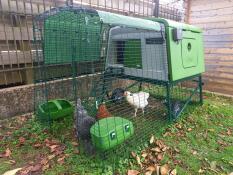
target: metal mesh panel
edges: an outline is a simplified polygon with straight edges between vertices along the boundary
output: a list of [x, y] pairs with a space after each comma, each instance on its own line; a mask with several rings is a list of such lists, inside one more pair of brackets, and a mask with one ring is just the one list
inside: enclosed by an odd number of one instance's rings
[[[189, 77], [188, 80], [182, 80], [175, 82], [170, 81], [169, 76], [169, 70], [167, 54], [167, 47], [165, 31], [165, 27], [161, 23], [159, 30], [150, 30], [124, 25], [120, 25], [120, 20], [113, 25], [105, 23], [99, 18], [98, 11], [88, 8], [72, 7], [57, 8], [47, 12], [37, 17], [34, 24], [34, 30], [35, 46], [37, 49], [34, 63], [37, 67], [34, 72], [36, 86], [35, 87], [35, 109], [36, 115], [40, 120], [50, 124], [55, 116], [54, 112], [55, 108], [62, 109], [62, 105], [55, 106], [57, 102], [51, 103], [53, 99], [67, 100], [75, 106], [75, 124], [78, 137], [83, 144], [84, 151], [90, 154], [99, 153], [101, 155], [110, 155], [107, 160], [114, 165], [117, 157], [127, 157], [132, 149], [144, 145], [152, 133], [161, 132], [163, 127], [171, 121], [175, 120], [179, 117], [181, 113], [190, 102], [199, 102], [199, 97], [201, 97], [201, 81], [195, 78]], [[48, 112], [46, 116], [40, 114]], [[64, 109], [69, 105], [65, 105]]]
[[[19, 0], [15, 1], [7, 0], [0, 0], [0, 40], [0, 88], [24, 84], [28, 84], [33, 83], [33, 69], [38, 64], [33, 64], [35, 55], [38, 50], [33, 42], [33, 27], [32, 22], [35, 16], [53, 8], [54, 7], [60, 7], [70, 3], [72, 1], [60, 0]], [[84, 0], [80, 1], [73, 1], [73, 4], [76, 5], [82, 5], [106, 11], [132, 16], [159, 16], [179, 21], [184, 18], [184, 7], [172, 7], [176, 2], [169, 5], [163, 4], [159, 5], [157, 1], [151, 0], [129, 1], [120, 1], [122, 0], [115, 1]]]

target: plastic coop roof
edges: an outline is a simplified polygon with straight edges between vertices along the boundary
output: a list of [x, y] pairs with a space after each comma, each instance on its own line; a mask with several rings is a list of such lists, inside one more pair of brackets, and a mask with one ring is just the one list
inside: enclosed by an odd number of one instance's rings
[[160, 24], [157, 22], [155, 22], [150, 20], [137, 18], [133, 17], [125, 16], [117, 14], [101, 11], [97, 11], [99, 15], [100, 18], [103, 22], [104, 23], [117, 26], [118, 25], [131, 27], [143, 29], [152, 30], [160, 31]]
[[137, 18], [128, 16], [121, 15], [113, 13], [106, 12], [104, 11], [100, 11], [93, 9], [81, 7], [65, 6], [67, 7], [62, 7], [54, 8], [49, 11], [44, 12], [44, 13], [37, 16], [36, 19], [38, 20], [42, 20], [46, 19], [50, 16], [52, 16], [57, 14], [60, 12], [69, 11], [73, 11], [81, 13], [86, 13], [90, 12], [91, 13], [95, 13], [99, 16], [101, 21], [106, 24], [113, 25], [117, 26], [117, 25], [130, 27], [143, 29], [159, 31], [161, 30], [160, 25], [158, 22], [146, 19]]

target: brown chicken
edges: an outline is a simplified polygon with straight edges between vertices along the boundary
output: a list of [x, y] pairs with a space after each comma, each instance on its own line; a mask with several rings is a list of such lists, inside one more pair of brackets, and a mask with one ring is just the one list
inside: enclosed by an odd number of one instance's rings
[[97, 114], [96, 117], [98, 120], [112, 116], [111, 115], [109, 111], [108, 112], [106, 105], [104, 104], [100, 104], [98, 108]]

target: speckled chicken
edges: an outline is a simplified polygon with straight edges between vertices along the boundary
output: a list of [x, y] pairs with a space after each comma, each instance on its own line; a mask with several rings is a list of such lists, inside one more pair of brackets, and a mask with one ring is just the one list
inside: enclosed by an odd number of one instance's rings
[[76, 133], [78, 138], [84, 141], [84, 145], [87, 152], [91, 154], [93, 153], [94, 149], [94, 148], [91, 142], [91, 138], [90, 129], [92, 125], [96, 122], [95, 118], [92, 117], [88, 115], [87, 111], [84, 108], [81, 103], [81, 100], [79, 99], [77, 99], [77, 104], [76, 108], [75, 121]]
[[124, 94], [126, 97], [127, 102], [132, 106], [134, 107], [135, 111], [134, 116], [136, 117], [138, 109], [142, 109], [143, 114], [144, 116], [144, 109], [148, 104], [149, 93], [141, 91], [137, 93], [132, 93], [128, 91], [127, 90]]

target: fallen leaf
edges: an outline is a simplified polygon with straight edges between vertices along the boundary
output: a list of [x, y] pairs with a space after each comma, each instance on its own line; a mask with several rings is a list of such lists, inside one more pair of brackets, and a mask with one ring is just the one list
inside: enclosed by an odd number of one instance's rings
[[72, 142], [71, 143], [73, 146], [77, 146], [80, 145], [76, 142]]
[[49, 160], [53, 159], [56, 155], [53, 154], [48, 156], [48, 160]]
[[156, 171], [156, 166], [150, 165], [152, 166], [147, 167], [146, 170], [152, 172]]
[[20, 175], [28, 175], [33, 167], [34, 166], [27, 166], [23, 168], [19, 171], [20, 172], [16, 174]]
[[34, 148], [38, 148], [42, 146], [42, 144], [38, 143], [37, 143], [33, 145]]
[[232, 133], [230, 129], [227, 130], [227, 134], [228, 136], [232, 135]]
[[66, 157], [65, 155], [57, 159], [57, 162], [60, 164], [64, 164], [64, 161]]
[[76, 149], [74, 150], [74, 154], [80, 154], [80, 151]]
[[11, 156], [11, 150], [8, 148], [7, 148], [4, 153], [0, 154], [0, 158], [7, 158]]
[[177, 148], [174, 148], [174, 150], [178, 153], [181, 151]]
[[160, 167], [160, 169], [161, 175], [167, 175], [169, 171], [169, 166], [166, 164]]
[[136, 160], [138, 164], [138, 166], [139, 164], [141, 168], [142, 166], [142, 164], [139, 156], [136, 156]]
[[191, 130], [192, 132], [192, 128], [188, 128], [189, 133]]
[[197, 154], [197, 151], [192, 151], [192, 154], [195, 155]]
[[5, 175], [14, 175], [23, 168], [17, 168], [12, 170], [11, 170], [4, 173], [2, 174]]
[[138, 175], [140, 172], [136, 170], [128, 170], [127, 175]]
[[165, 146], [163, 142], [160, 140], [156, 140], [156, 145], [161, 149]]
[[31, 172], [37, 172], [41, 170], [42, 169], [42, 165], [40, 164], [36, 164], [36, 166], [35, 164], [31, 170]]
[[136, 153], [132, 151], [131, 154], [133, 158], [136, 158]]
[[169, 175], [177, 175], [177, 170], [175, 169], [173, 169], [170, 173]]
[[26, 139], [24, 137], [20, 137], [19, 140], [19, 146], [23, 145]]
[[215, 130], [211, 128], [212, 129], [208, 129], [208, 131], [212, 132], [216, 131]]
[[177, 124], [176, 126], [178, 129], [182, 129], [182, 128], [181, 124]]
[[204, 170], [200, 169], [199, 169], [198, 173], [204, 173]]
[[145, 156], [146, 158], [148, 154], [147, 153], [143, 153], [141, 156], [145, 158]]
[[172, 134], [169, 132], [165, 132], [165, 134], [163, 134], [163, 137], [171, 136]]
[[42, 167], [42, 171], [44, 171], [50, 167], [50, 166], [51, 165], [47, 164]]
[[60, 145], [51, 145], [50, 147], [49, 145], [50, 151], [50, 152], [54, 152], [59, 146]]
[[210, 164], [211, 169], [214, 169], [215, 171], [217, 163], [216, 161], [212, 161]]
[[163, 154], [161, 153], [160, 152], [157, 156], [157, 160], [160, 161], [163, 159]]
[[14, 160], [10, 160], [5, 163], [7, 163], [12, 165], [16, 163], [16, 161]]
[[151, 151], [157, 152], [160, 153], [161, 151], [159, 147], [154, 147], [156, 148], [152, 148]]
[[155, 139], [154, 135], [152, 135], [150, 139], [150, 144], [154, 143]]
[[43, 158], [45, 159], [42, 159], [40, 163], [43, 165], [46, 165], [47, 164], [49, 160], [47, 158]]
[[168, 148], [168, 147], [164, 145], [164, 148], [163, 146], [162, 150], [164, 153]]
[[148, 171], [144, 174], [147, 175], [152, 175], [153, 172], [152, 171]]

